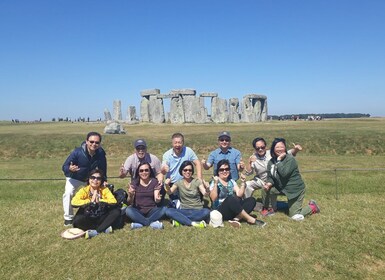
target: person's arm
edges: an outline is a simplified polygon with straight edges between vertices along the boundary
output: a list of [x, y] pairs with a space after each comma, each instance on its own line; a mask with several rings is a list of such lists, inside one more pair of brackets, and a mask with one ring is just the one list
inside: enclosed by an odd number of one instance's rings
[[292, 143], [294, 147], [293, 148], [289, 150], [289, 153], [293, 155], [293, 156], [297, 156], [295, 155], [300, 151], [302, 151], [302, 146], [299, 144]]
[[111, 204], [116, 204], [117, 202], [116, 198], [115, 197], [111, 191], [107, 187], [102, 190], [102, 196], [100, 200], [99, 201], [104, 203]]
[[171, 182], [170, 178], [167, 178], [165, 181], [165, 189], [167, 194], [169, 195], [174, 193], [177, 189], [178, 188], [176, 183], [173, 184], [171, 188], [170, 186], [170, 182]]
[[208, 195], [210, 192], [208, 187], [208, 183], [206, 182], [204, 181], [206, 180], [202, 180], [198, 187], [198, 188], [200, 192], [203, 196], [208, 196]]
[[219, 177], [217, 176], [213, 176], [213, 179], [210, 185], [210, 198], [212, 202], [213, 200], [213, 203], [216, 199], [217, 201], [218, 195], [218, 187]]
[[72, 197], [71, 203], [73, 207], [83, 207], [91, 203], [91, 198], [90, 200], [89, 196], [85, 186], [77, 192], [73, 198]]
[[245, 191], [246, 183], [246, 177], [242, 172], [240, 175], [241, 182], [239, 186], [238, 185], [234, 180], [234, 190], [237, 196], [241, 198], [243, 197]]
[[195, 165], [198, 179], [200, 179], [202, 182], [202, 172], [201, 161], [200, 163], [199, 159], [197, 159], [193, 161], [194, 165]]
[[252, 175], [253, 173], [253, 163], [255, 162], [257, 158], [256, 158], [255, 154], [254, 154], [250, 156], [245, 169], [245, 175], [248, 176]]
[[128, 172], [129, 171], [124, 168], [124, 164], [122, 162], [119, 172], [119, 178], [125, 178], [127, 176]]
[[135, 195], [135, 186], [134, 186], [131, 184], [129, 184], [127, 188], [128, 197], [127, 201], [129, 205], [131, 205], [134, 199]]

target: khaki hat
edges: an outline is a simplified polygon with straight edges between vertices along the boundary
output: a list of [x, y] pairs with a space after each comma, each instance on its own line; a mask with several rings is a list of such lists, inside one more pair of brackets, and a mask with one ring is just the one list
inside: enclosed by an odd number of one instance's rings
[[78, 228], [69, 228], [61, 233], [61, 237], [63, 237], [65, 239], [72, 240], [78, 238], [79, 238], [85, 235], [85, 231], [82, 230]]
[[222, 216], [222, 214], [218, 211], [216, 210], [212, 210], [210, 214], [210, 223], [209, 221], [210, 226], [211, 226], [215, 228], [220, 227], [224, 227]]

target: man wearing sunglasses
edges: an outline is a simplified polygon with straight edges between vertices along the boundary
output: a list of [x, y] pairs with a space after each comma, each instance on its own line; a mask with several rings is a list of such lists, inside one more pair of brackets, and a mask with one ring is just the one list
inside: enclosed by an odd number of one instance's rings
[[231, 139], [230, 132], [226, 131], [218, 133], [218, 141], [219, 147], [215, 150], [210, 153], [207, 160], [202, 159], [202, 165], [205, 170], [209, 169], [213, 166], [214, 174], [217, 167], [217, 163], [224, 159], [228, 160], [230, 164], [230, 168], [231, 178], [236, 182], [239, 178], [239, 172], [242, 172], [245, 166], [241, 156], [241, 152], [235, 148], [231, 147]]
[[91, 170], [98, 169], [105, 171], [105, 183], [106, 185], [107, 171], [107, 161], [105, 152], [101, 146], [101, 142], [102, 138], [100, 134], [96, 132], [89, 132], [87, 135], [86, 140], [82, 143], [80, 147], [74, 149], [65, 161], [62, 167], [62, 170], [66, 178], [65, 191], [63, 195], [64, 225], [67, 226], [71, 226], [74, 217], [73, 210], [71, 203], [72, 198], [76, 189], [81, 186], [87, 184], [87, 178]]
[[140, 163], [146, 162], [149, 163], [155, 174], [157, 179], [160, 184], [163, 182], [163, 175], [161, 172], [161, 163], [158, 157], [148, 152], [147, 151], [147, 145], [144, 139], [137, 139], [134, 143], [135, 150], [133, 154], [129, 156], [121, 167], [119, 177], [124, 179], [128, 175], [134, 178], [136, 174], [135, 174]]

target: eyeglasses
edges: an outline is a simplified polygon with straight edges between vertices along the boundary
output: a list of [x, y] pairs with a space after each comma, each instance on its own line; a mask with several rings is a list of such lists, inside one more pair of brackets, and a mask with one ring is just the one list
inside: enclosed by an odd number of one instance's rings
[[226, 172], [230, 171], [230, 168], [219, 168], [218, 171], [221, 172]]
[[102, 177], [94, 176], [90, 176], [90, 180], [94, 180], [101, 181], [102, 179]]
[[228, 138], [219, 138], [219, 141], [222, 142], [229, 142], [232, 140]]
[[181, 171], [186, 172], [192, 172], [192, 169], [184, 169]]
[[259, 150], [263, 150], [267, 147], [265, 146], [260, 146], [262, 147], [258, 147], [254, 148], [258, 151]]
[[148, 169], [139, 169], [139, 173], [143, 173], [144, 172], [148, 173], [150, 170]]
[[98, 141], [94, 141], [90, 140], [89, 142], [92, 144], [100, 145], [99, 144], [101, 143]]

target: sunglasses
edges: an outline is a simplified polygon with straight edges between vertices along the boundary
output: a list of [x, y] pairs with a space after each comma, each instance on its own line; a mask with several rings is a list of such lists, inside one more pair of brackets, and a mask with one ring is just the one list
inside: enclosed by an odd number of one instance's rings
[[135, 150], [139, 150], [137, 151], [142, 150], [146, 150], [146, 147], [144, 146], [139, 146], [135, 148], [137, 149]]
[[148, 169], [139, 169], [139, 173], [143, 173], [144, 172], [148, 173], [150, 170]]
[[101, 143], [98, 141], [88, 141], [92, 144], [100, 145], [99, 144]]
[[90, 176], [90, 180], [94, 180], [101, 181], [102, 179], [102, 177], [94, 176]]
[[181, 171], [186, 172], [192, 172], [192, 169], [184, 169]]
[[221, 172], [226, 172], [230, 171], [230, 168], [219, 168], [218, 171]]
[[219, 141], [222, 142], [229, 142], [232, 141], [228, 138], [219, 138]]
[[260, 146], [262, 147], [257, 147], [254, 149], [259, 150], [263, 150], [267, 147], [265, 146]]

